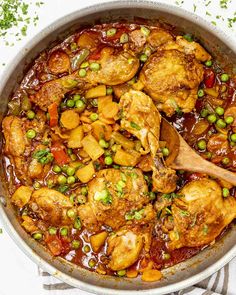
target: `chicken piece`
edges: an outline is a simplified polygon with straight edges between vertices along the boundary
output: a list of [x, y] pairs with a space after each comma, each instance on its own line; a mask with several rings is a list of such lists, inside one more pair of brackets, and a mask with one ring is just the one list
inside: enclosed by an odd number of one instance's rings
[[[107, 169], [99, 171], [94, 179], [88, 184], [88, 203], [78, 208], [78, 213], [84, 225], [85, 226], [92, 231], [98, 230], [100, 225], [106, 225], [112, 227], [113, 229], [117, 229], [126, 223], [125, 215], [132, 210], [139, 210], [150, 201], [147, 195], [148, 189], [142, 173], [140, 169], [126, 169], [124, 168], [119, 170], [115, 169]], [[96, 216], [97, 223], [94, 221]], [[87, 222], [92, 219], [92, 222]]]
[[184, 247], [196, 247], [210, 244], [236, 216], [236, 199], [230, 196], [223, 199], [221, 187], [213, 180], [205, 178], [193, 181], [186, 184], [180, 192], [181, 198], [175, 198], [172, 207], [172, 213], [174, 220], [174, 229], [168, 233], [171, 240], [169, 243], [169, 248], [174, 249]]
[[34, 191], [29, 202], [29, 206], [33, 212], [37, 214], [43, 221], [50, 222], [50, 224], [55, 226], [62, 225], [67, 225], [73, 223], [73, 219], [69, 218], [67, 215], [67, 210], [73, 207], [68, 197], [57, 191], [49, 188], [43, 187], [38, 190]]
[[190, 42], [181, 36], [177, 36], [176, 39], [176, 41], [166, 43], [162, 48], [162, 49], [169, 50], [175, 49], [182, 52], [186, 54], [190, 54], [195, 56], [195, 58], [199, 61], [204, 62], [211, 59], [211, 55], [198, 43], [194, 41]]
[[168, 42], [173, 40], [173, 36], [167, 31], [161, 28], [157, 28], [157, 29], [152, 30], [150, 34], [147, 39], [148, 44], [155, 50], [160, 46]]
[[143, 247], [144, 243], [143, 239], [142, 234], [133, 232], [135, 231], [126, 229], [122, 229], [115, 234], [108, 237], [107, 244], [108, 242], [107, 254], [110, 255], [110, 261], [108, 266], [113, 270], [116, 271], [125, 269], [130, 266], [136, 262]]
[[142, 154], [146, 154], [150, 152], [152, 158], [152, 162], [150, 166], [153, 172], [153, 181], [154, 189], [160, 192], [168, 193], [174, 191], [176, 187], [176, 175], [175, 171], [169, 168], [165, 167], [165, 164], [160, 160], [158, 160], [157, 153], [159, 149], [159, 145], [160, 125], [161, 117], [156, 107], [150, 97], [140, 91], [131, 90], [122, 96], [119, 103], [122, 110], [122, 118], [120, 123], [122, 128], [134, 135], [140, 140], [142, 145], [144, 149]]
[[64, 95], [74, 89], [81, 89], [85, 90], [90, 88], [98, 84], [115, 85], [123, 83], [133, 78], [137, 71], [139, 67], [139, 60], [134, 56], [130, 53], [126, 52], [119, 52], [118, 54], [114, 54], [114, 49], [108, 47], [104, 47], [101, 52], [101, 56], [100, 60], [95, 61], [100, 64], [100, 69], [97, 71], [87, 70], [87, 75], [81, 79], [77, 71], [71, 74], [45, 83], [38, 92], [30, 97], [30, 100], [40, 107], [42, 110], [46, 111], [50, 104], [55, 102], [59, 105]]
[[100, 70], [96, 71], [89, 71], [87, 75], [87, 79], [90, 83], [94, 82], [107, 85], [116, 85], [124, 83], [128, 81], [134, 77], [138, 70], [139, 66], [139, 59], [132, 54], [126, 51], [122, 51], [117, 54], [114, 53], [114, 48], [108, 47], [104, 47], [101, 52], [101, 58], [96, 62], [100, 63]]
[[140, 73], [139, 79], [144, 86], [144, 90], [156, 101], [158, 109], [163, 111], [170, 117], [176, 110], [180, 109], [184, 112], [189, 112], [194, 108], [197, 97], [198, 86], [203, 79], [203, 67], [193, 56], [185, 54], [177, 50], [158, 50], [156, 53], [152, 54], [142, 69]]
[[43, 111], [47, 111], [48, 107], [53, 103], [57, 103], [59, 105], [64, 95], [73, 89], [80, 88], [86, 89], [87, 88], [92, 86], [90, 84], [86, 85], [87, 82], [85, 78], [82, 78], [78, 76], [77, 72], [75, 72], [75, 73], [44, 83], [40, 89], [36, 93], [36, 94], [30, 96], [30, 100], [40, 107]]
[[121, 127], [137, 137], [141, 142], [144, 149], [143, 153], [146, 154], [150, 152], [153, 157], [155, 156], [159, 148], [159, 144], [160, 126], [161, 117], [153, 102], [149, 96], [140, 91], [130, 90], [130, 91], [121, 96], [120, 102], [119, 104], [121, 108], [122, 112], [122, 118], [120, 123]]
[[5, 139], [5, 154], [10, 155], [18, 157], [23, 155], [25, 151], [26, 147], [27, 144], [28, 146], [28, 141], [22, 129], [22, 121], [20, 118], [13, 116], [8, 116], [3, 119], [2, 126]]

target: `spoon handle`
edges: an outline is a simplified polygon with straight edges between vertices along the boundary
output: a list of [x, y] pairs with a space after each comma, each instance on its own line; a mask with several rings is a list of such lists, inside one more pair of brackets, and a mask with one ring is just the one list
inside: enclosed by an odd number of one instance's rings
[[211, 176], [224, 180], [236, 186], [236, 173], [229, 171], [218, 166], [204, 159], [194, 151], [190, 147], [181, 136], [180, 139], [180, 152], [173, 163], [170, 166], [175, 169], [182, 169], [188, 171], [204, 173]]

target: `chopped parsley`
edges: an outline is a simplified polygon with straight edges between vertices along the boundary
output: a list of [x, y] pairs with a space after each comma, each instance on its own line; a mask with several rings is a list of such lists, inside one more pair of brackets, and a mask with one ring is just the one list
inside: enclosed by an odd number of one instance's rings
[[130, 125], [131, 127], [138, 130], [141, 130], [141, 127], [134, 122], [132, 121], [131, 120]]
[[43, 164], [43, 165], [53, 161], [54, 158], [52, 154], [48, 149], [42, 149], [44, 150], [40, 150], [33, 153], [33, 157], [35, 160], [36, 158], [39, 163]]
[[[7, 40], [8, 35], [13, 35], [19, 38], [14, 38], [15, 40], [20, 41], [19, 35], [26, 36], [27, 32], [28, 25], [32, 23], [36, 25], [39, 19], [37, 15], [35, 15], [37, 11], [34, 11], [34, 16], [29, 18], [29, 4], [28, 4], [21, 0], [0, 0], [0, 36], [5, 42], [5, 46], [12, 46], [15, 44], [8, 41]], [[42, 2], [36, 2], [36, 6], [39, 7], [44, 3]], [[14, 32], [10, 29], [14, 28]], [[32, 7], [32, 3], [31, 4]]]
[[185, 217], [190, 216], [190, 213], [188, 211], [182, 210], [181, 209], [180, 214]]
[[142, 210], [132, 210], [129, 212], [125, 214], [125, 218], [127, 221], [132, 220], [134, 219], [139, 220], [143, 218], [144, 209], [140, 209]]

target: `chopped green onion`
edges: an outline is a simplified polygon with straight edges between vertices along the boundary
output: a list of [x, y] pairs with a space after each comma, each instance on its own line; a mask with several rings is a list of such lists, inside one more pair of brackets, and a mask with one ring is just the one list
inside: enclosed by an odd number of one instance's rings
[[231, 160], [227, 157], [226, 157], [222, 159], [222, 164], [224, 165], [228, 165], [230, 161]]
[[141, 60], [139, 61], [146, 62], [148, 58], [146, 54], [142, 53], [144, 54], [141, 54], [139, 58]]
[[126, 274], [126, 270], [118, 270], [117, 273], [118, 276], [121, 277], [125, 276]]
[[74, 228], [80, 230], [82, 226], [81, 222], [79, 217], [77, 217], [74, 223]]
[[51, 235], [55, 235], [57, 232], [57, 228], [53, 227], [50, 227], [48, 230], [49, 234]]
[[150, 31], [147, 27], [143, 26], [142, 25], [140, 29], [141, 31], [146, 37], [149, 36], [150, 32]]
[[212, 62], [213, 61], [209, 60], [205, 62], [205, 64], [207, 67], [211, 67], [212, 66]]
[[67, 227], [64, 227], [60, 228], [60, 235], [63, 236], [67, 236], [68, 234], [68, 228]]
[[112, 28], [106, 31], [106, 36], [109, 37], [113, 37], [116, 33], [117, 32], [116, 28]]
[[205, 94], [203, 89], [199, 89], [198, 92], [198, 97], [200, 97], [200, 98], [204, 96], [204, 94]]
[[72, 248], [76, 250], [77, 249], [80, 247], [80, 241], [78, 240], [73, 240], [71, 243]]
[[140, 130], [141, 130], [141, 127], [134, 122], [130, 122], [130, 126], [135, 129]]
[[228, 188], [224, 188], [223, 187], [222, 192], [223, 197], [228, 197], [230, 193]]

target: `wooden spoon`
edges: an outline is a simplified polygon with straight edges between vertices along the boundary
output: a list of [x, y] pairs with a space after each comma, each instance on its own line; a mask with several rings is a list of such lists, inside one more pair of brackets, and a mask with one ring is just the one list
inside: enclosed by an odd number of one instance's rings
[[214, 164], [204, 159], [193, 150], [186, 142], [183, 138], [169, 122], [163, 118], [162, 118], [160, 139], [163, 141], [166, 141], [170, 154], [165, 160], [166, 165], [174, 169], [178, 170], [182, 170], [196, 172], [204, 173], [211, 176], [221, 179], [230, 183], [236, 186], [236, 173], [231, 172], [225, 169], [221, 168]]

